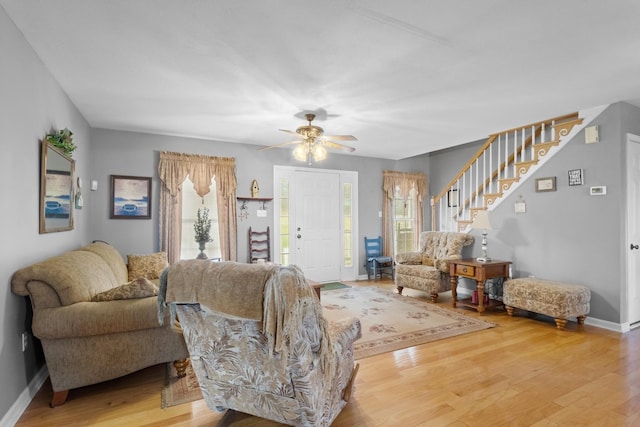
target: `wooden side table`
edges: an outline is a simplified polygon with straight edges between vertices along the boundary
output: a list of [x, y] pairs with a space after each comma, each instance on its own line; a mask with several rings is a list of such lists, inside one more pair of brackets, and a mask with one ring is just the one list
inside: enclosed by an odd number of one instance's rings
[[[480, 313], [484, 312], [486, 308], [484, 302], [484, 288], [486, 280], [499, 277], [506, 279], [509, 277], [509, 269], [510, 261], [505, 261], [495, 260], [484, 262], [480, 262], [474, 259], [463, 259], [450, 262], [450, 273], [452, 293], [452, 304], [454, 308], [459, 305], [475, 309]], [[473, 303], [470, 298], [459, 301], [457, 299], [457, 287], [458, 277], [468, 278], [476, 281], [476, 285], [478, 296], [478, 303]], [[497, 301], [490, 300], [487, 306], [496, 306], [501, 304]]]

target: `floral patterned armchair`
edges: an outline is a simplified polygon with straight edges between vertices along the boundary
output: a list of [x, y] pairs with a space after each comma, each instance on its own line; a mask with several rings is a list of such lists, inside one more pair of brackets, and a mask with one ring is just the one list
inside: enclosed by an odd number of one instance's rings
[[315, 293], [297, 267], [189, 260], [176, 263], [167, 269], [161, 278], [160, 295], [160, 314], [167, 303], [177, 314], [203, 396], [209, 408], [218, 411], [230, 409], [294, 426], [329, 426], [349, 400], [358, 365], [354, 365], [353, 342], [361, 336], [360, 321], [354, 318], [331, 324], [322, 316], [322, 308]]
[[430, 294], [432, 302], [437, 302], [439, 293], [451, 290], [449, 270], [449, 261], [462, 259], [462, 251], [465, 246], [471, 245], [474, 241], [474, 236], [465, 233], [437, 231], [424, 231], [420, 234], [419, 243], [419, 251], [396, 254], [395, 258], [396, 264], [395, 284], [400, 295], [404, 287], [426, 292]]

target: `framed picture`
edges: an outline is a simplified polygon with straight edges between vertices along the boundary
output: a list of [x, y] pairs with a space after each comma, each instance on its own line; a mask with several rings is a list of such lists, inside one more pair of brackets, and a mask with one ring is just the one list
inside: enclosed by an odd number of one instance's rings
[[535, 180], [535, 192], [541, 192], [556, 191], [556, 177], [547, 177], [543, 178], [539, 178]]
[[151, 219], [151, 177], [144, 177], [111, 175], [111, 189], [110, 212], [110, 218], [115, 219]]
[[582, 185], [584, 184], [583, 179], [583, 173], [582, 169], [575, 169], [573, 170], [569, 170], [568, 173], [568, 182], [569, 186], [577, 186]]
[[458, 207], [459, 205], [459, 194], [458, 189], [450, 189], [448, 193], [448, 207]]

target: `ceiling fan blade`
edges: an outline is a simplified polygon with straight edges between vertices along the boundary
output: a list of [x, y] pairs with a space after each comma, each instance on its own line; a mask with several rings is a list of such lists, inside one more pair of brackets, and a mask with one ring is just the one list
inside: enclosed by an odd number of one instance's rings
[[287, 133], [293, 135], [297, 137], [300, 137], [301, 135], [294, 131], [282, 129], [279, 129], [279, 131]]
[[342, 141], [357, 141], [357, 138], [351, 135], [327, 135], [321, 138], [325, 139], [329, 140], [330, 139]]
[[304, 142], [301, 140], [296, 140], [294, 141], [290, 141], [283, 143], [278, 144], [269, 146], [265, 146], [257, 148], [257, 151], [261, 151], [273, 148], [277, 148], [282, 147], [289, 145]]
[[350, 152], [354, 152], [355, 148], [344, 145], [332, 141], [328, 141], [326, 140], [322, 142], [322, 144], [330, 148], [332, 148]]

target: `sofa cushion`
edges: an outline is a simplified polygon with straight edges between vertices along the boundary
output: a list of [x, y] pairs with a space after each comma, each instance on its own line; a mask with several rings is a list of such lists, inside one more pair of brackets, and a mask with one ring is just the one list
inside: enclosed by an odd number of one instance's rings
[[92, 299], [92, 301], [96, 302], [129, 299], [143, 298], [158, 295], [158, 289], [156, 285], [144, 277], [140, 277], [128, 283], [104, 292], [95, 295]]
[[[76, 339], [86, 336], [90, 336], [121, 333], [145, 329], [161, 328], [158, 319], [158, 301], [156, 297], [98, 302], [82, 302], [68, 306], [44, 309], [34, 311], [32, 329], [35, 336], [42, 340], [51, 339], [72, 338]], [[170, 324], [170, 314], [168, 309], [164, 319], [165, 324]]]
[[167, 252], [158, 252], [148, 255], [127, 255], [128, 263], [128, 277], [130, 281], [134, 280], [140, 277], [143, 277], [150, 280], [158, 279], [163, 271], [169, 265], [168, 263]]

